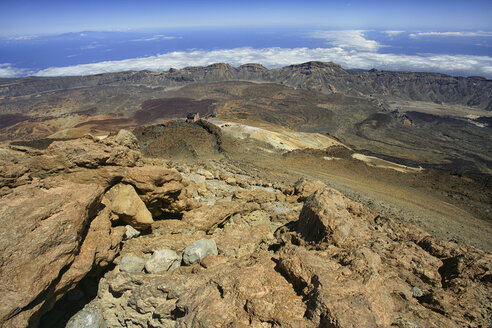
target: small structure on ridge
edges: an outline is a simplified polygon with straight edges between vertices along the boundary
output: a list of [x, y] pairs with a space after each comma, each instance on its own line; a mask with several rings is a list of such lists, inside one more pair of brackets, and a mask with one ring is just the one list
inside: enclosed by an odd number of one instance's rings
[[199, 121], [199, 113], [195, 112], [191, 112], [187, 114], [186, 122], [188, 123], [192, 123], [197, 121], [198, 119]]

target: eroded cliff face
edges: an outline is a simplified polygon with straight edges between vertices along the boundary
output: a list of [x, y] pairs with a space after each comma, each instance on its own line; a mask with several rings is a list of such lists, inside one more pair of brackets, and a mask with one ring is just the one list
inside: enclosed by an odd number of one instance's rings
[[[7, 327], [36, 327], [41, 316], [49, 311], [61, 297], [71, 291], [85, 292], [77, 283], [95, 268], [104, 267], [110, 269], [100, 281], [96, 298], [68, 321], [67, 327], [449, 327], [483, 327], [491, 324], [492, 254], [471, 247], [443, 241], [396, 219], [383, 217], [320, 182], [302, 180], [294, 185], [270, 180], [256, 168], [219, 158], [206, 163], [178, 164], [163, 160], [142, 158], [135, 137], [126, 130], [102, 140], [90, 138], [54, 142], [42, 151], [20, 146], [2, 150], [0, 176], [1, 268], [0, 290], [5, 299], [0, 308], [0, 325]], [[61, 325], [44, 318], [43, 323], [52, 326]]]

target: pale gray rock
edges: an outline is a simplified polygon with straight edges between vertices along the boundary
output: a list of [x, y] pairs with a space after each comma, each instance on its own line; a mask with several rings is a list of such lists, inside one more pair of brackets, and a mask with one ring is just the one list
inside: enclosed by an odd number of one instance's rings
[[198, 263], [208, 255], [212, 254], [214, 255], [218, 255], [217, 245], [213, 239], [205, 239], [205, 238], [197, 241], [185, 248], [183, 255], [183, 263], [186, 265], [192, 265]]
[[131, 239], [140, 236], [140, 231], [137, 230], [130, 225], [127, 225], [125, 226], [126, 230], [125, 235], [125, 239]]
[[179, 267], [182, 259], [177, 253], [172, 250], [168, 249], [162, 249], [160, 250], [156, 250], [151, 257], [147, 260], [145, 264], [145, 268], [148, 273], [159, 273], [169, 271], [173, 271]]
[[129, 256], [123, 256], [120, 263], [120, 271], [130, 273], [138, 273], [143, 271], [146, 261], [147, 260], [136, 256], [131, 256], [127, 255]]
[[81, 310], [71, 317], [67, 324], [64, 328], [97, 328], [101, 327], [100, 322], [100, 318], [101, 320], [99, 309], [94, 301], [93, 301], [88, 304]]
[[416, 298], [423, 296], [423, 293], [421, 289], [417, 287], [413, 287], [412, 290], [413, 296]]
[[204, 176], [194, 173], [192, 173], [186, 176], [189, 180], [194, 182], [198, 184], [200, 184], [205, 183], [206, 179]]

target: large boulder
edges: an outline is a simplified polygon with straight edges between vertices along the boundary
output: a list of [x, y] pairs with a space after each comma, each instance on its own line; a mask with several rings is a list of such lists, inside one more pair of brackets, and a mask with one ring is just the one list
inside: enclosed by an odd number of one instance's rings
[[191, 196], [188, 190], [189, 182], [182, 177], [177, 171], [164, 168], [160, 166], [151, 166], [148, 165], [140, 167], [134, 167], [126, 169], [122, 181], [132, 185], [138, 190], [141, 198], [155, 218], [165, 212], [174, 213], [186, 211], [190, 210], [199, 206], [199, 205]]
[[326, 187], [319, 189], [307, 199], [302, 209], [297, 226], [297, 230], [306, 241], [318, 243], [328, 241], [338, 246], [341, 246], [351, 242], [355, 239], [365, 238], [369, 230], [366, 222], [357, 218], [350, 213], [348, 208], [351, 201], [345, 197], [339, 192], [331, 188]]
[[108, 206], [112, 212], [118, 216], [125, 223], [130, 225], [136, 229], [144, 230], [150, 227], [153, 222], [152, 214], [148, 210], [146, 206], [134, 189], [133, 186], [124, 184], [118, 184], [111, 189], [107, 194], [109, 199]]
[[326, 187], [317, 190], [306, 200], [294, 232], [285, 232], [281, 239], [287, 244], [278, 253], [278, 269], [309, 305], [306, 315], [316, 326], [329, 327], [451, 327], [490, 325], [490, 296], [482, 297], [491, 293], [490, 279], [492, 268], [492, 256], [475, 248], [441, 241], [416, 228], [388, 218], [381, 217], [332, 189]]
[[194, 185], [185, 179], [175, 170], [167, 169], [160, 163], [156, 165], [144, 165], [137, 140], [133, 134], [126, 130], [121, 130], [116, 134], [100, 140], [89, 135], [78, 139], [49, 142], [46, 149], [36, 149], [26, 146], [10, 146], [11, 149], [0, 149], [0, 195], [9, 193], [11, 188], [28, 183], [33, 180], [62, 175], [65, 179], [78, 183], [93, 183], [98, 184], [108, 189], [118, 183], [123, 183], [132, 185], [154, 217], [167, 213], [179, 213], [201, 206], [191, 195]]
[[120, 246], [125, 234], [126, 229], [122, 226], [112, 227], [110, 219], [110, 211], [106, 208], [99, 212], [95, 218], [90, 223], [87, 233], [73, 262], [67, 270], [63, 274], [55, 287], [55, 297], [51, 299], [48, 307], [52, 306], [56, 300], [63, 296], [68, 291], [71, 289], [92, 270], [96, 268], [102, 268], [108, 266], [118, 254], [120, 250]]
[[[84, 240], [84, 232], [89, 226], [91, 221], [97, 214], [103, 189], [97, 185], [83, 185], [60, 180], [47, 180], [18, 187], [9, 194], [0, 199], [0, 250], [0, 277], [0, 293], [3, 299], [0, 305], [0, 327], [20, 327], [35, 326], [40, 316], [60, 292], [74, 286], [86, 272], [90, 270], [95, 261], [111, 261], [112, 254], [101, 255], [104, 259], [96, 259], [96, 253], [109, 244], [117, 243], [118, 237], [107, 244], [97, 236]], [[106, 238], [112, 239], [109, 229], [103, 233]], [[77, 269], [71, 270], [72, 264], [77, 264]], [[93, 234], [89, 228], [88, 237]]]
[[138, 195], [144, 203], [154, 218], [160, 216], [164, 213], [179, 213], [193, 209], [201, 205], [190, 195], [194, 185], [182, 177], [178, 172], [159, 166], [146, 164], [146, 165], [134, 167], [110, 166], [102, 166], [95, 169], [80, 168], [69, 173], [71, 174], [66, 174], [66, 178], [78, 183], [96, 183], [102, 185], [105, 189], [109, 189], [116, 184], [121, 183], [133, 186]]
[[304, 201], [315, 192], [320, 189], [322, 189], [326, 187], [326, 185], [320, 181], [317, 180], [313, 181], [308, 179], [302, 178], [301, 177], [294, 185], [294, 194], [298, 196], [299, 201]]
[[127, 166], [134, 166], [141, 163], [141, 154], [138, 147], [138, 143], [134, 135], [130, 132], [126, 130], [120, 130], [117, 135], [100, 140], [89, 135], [78, 139], [62, 141], [56, 141], [49, 145], [46, 151], [46, 155], [62, 158], [66, 168], [77, 167], [96, 168], [100, 166], [110, 165]]

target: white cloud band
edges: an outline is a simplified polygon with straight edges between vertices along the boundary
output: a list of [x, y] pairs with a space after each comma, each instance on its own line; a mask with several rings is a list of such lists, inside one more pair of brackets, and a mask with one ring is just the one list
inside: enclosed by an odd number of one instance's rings
[[404, 33], [407, 31], [397, 30], [388, 30], [384, 31], [381, 31], [391, 37], [393, 37]]
[[492, 37], [492, 32], [477, 31], [475, 32], [466, 32], [459, 31], [455, 32], [422, 32], [412, 33], [408, 35], [413, 38], [422, 37], [434, 36], [435, 37]]
[[154, 35], [150, 37], [147, 37], [131, 40], [133, 42], [145, 42], [161, 40], [168, 40], [181, 39], [181, 37], [172, 36], [160, 35]]
[[203, 50], [174, 52], [147, 57], [61, 67], [52, 67], [38, 71], [33, 75], [42, 76], [57, 76], [84, 75], [133, 70], [141, 70], [162, 71], [171, 68], [181, 68], [189, 66], [203, 66], [219, 62], [228, 63], [234, 66], [238, 66], [247, 63], [259, 63], [269, 68], [273, 68], [310, 61], [332, 61], [346, 68], [352, 68], [392, 70], [426, 71], [462, 75], [483, 75], [489, 78], [492, 77], [492, 57], [488, 56], [456, 55], [415, 55], [385, 54], [366, 51], [357, 51], [340, 47], [328, 48], [270, 48], [256, 49], [247, 47], [243, 48], [226, 49], [207, 51]]
[[26, 73], [26, 71], [25, 70], [16, 68], [11, 65], [12, 64], [7, 63], [4, 63], [0, 64], [0, 78], [8, 78], [20, 76]]
[[373, 40], [369, 40], [365, 38], [364, 33], [367, 31], [361, 30], [334, 30], [332, 31], [315, 31], [308, 34], [308, 37], [312, 38], [325, 39], [327, 43], [335, 47], [351, 50], [370, 51], [377, 51], [381, 46], [379, 43]]

